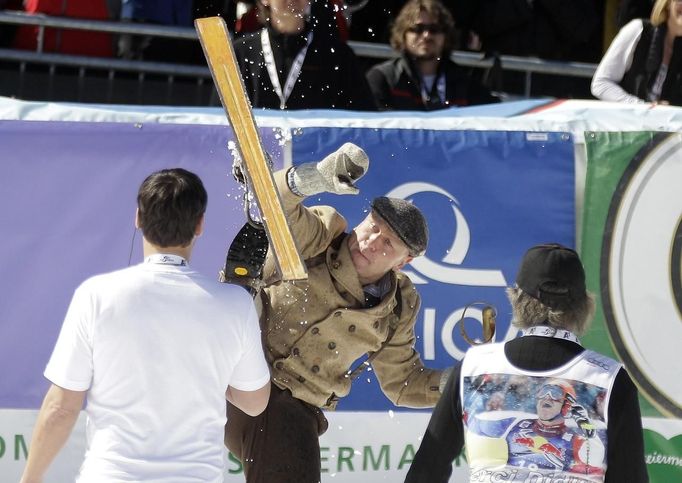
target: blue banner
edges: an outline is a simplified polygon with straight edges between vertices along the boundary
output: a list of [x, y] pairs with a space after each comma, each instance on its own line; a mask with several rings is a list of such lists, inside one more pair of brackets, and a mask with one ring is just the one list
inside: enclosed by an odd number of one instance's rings
[[[209, 194], [205, 233], [199, 241], [192, 265], [209, 276], [217, 275], [230, 242], [244, 221], [241, 200], [243, 192], [230, 175], [232, 160], [227, 146], [234, 136], [227, 126], [148, 123], [105, 123], [0, 121], [1, 162], [4, 174], [0, 223], [9, 229], [0, 249], [0, 366], [14, 368], [0, 377], [0, 408], [38, 408], [48, 383], [41, 377], [75, 286], [91, 275], [116, 269], [141, 261], [140, 238], [133, 230], [136, 190], [148, 173], [166, 167], [182, 166], [202, 176]], [[308, 204], [331, 204], [347, 217], [352, 228], [364, 218], [373, 197], [386, 194], [413, 200], [426, 213], [431, 232], [428, 252], [406, 267], [424, 300], [416, 327], [417, 347], [428, 366], [441, 367], [452, 365], [468, 347], [459, 333], [459, 320], [466, 305], [481, 299], [498, 307], [498, 340], [511, 336], [509, 309], [503, 289], [512, 282], [521, 255], [531, 244], [553, 240], [574, 245], [574, 165], [572, 137], [564, 133], [411, 130], [360, 128], [302, 128], [293, 130], [293, 164], [320, 159], [348, 140], [366, 149], [371, 159], [370, 172], [360, 181], [360, 196], [325, 195], [307, 200]], [[340, 403], [340, 410], [382, 410], [394, 407], [381, 393], [370, 370], [355, 382], [351, 395]], [[283, 160], [282, 135], [277, 129], [261, 129], [261, 136], [278, 169]], [[466, 328], [472, 337], [480, 337], [480, 306], [467, 310]]]
[[[336, 207], [354, 228], [365, 216], [374, 197], [388, 195], [411, 200], [424, 211], [430, 227], [430, 240], [426, 255], [416, 259], [406, 268], [422, 297], [422, 305], [416, 326], [417, 348], [427, 366], [439, 368], [451, 366], [462, 357], [468, 346], [460, 334], [460, 320], [466, 306], [473, 302], [484, 301], [495, 306], [498, 312], [496, 341], [510, 338], [517, 334], [511, 326], [511, 310], [505, 294], [505, 287], [512, 285], [519, 261], [525, 250], [534, 244], [552, 241], [575, 246], [575, 196], [574, 149], [571, 135], [567, 133], [540, 132], [453, 131], [355, 128], [307, 128], [297, 130], [293, 138], [294, 164], [318, 160], [345, 142], [354, 142], [365, 149], [370, 159], [369, 173], [358, 183], [361, 193], [357, 196], [320, 195], [306, 201], [307, 205], [326, 204]], [[370, 369], [356, 380], [350, 395], [341, 401], [339, 410], [385, 410], [394, 408], [381, 391]], [[482, 338], [480, 306], [473, 306], [466, 310], [465, 327], [470, 337]]]
[[[3, 228], [0, 257], [0, 367], [4, 368], [0, 383], [0, 408], [39, 408], [48, 385], [42, 374], [55, 342], [74, 289], [89, 276], [142, 262], [141, 238], [134, 228], [137, 189], [146, 176], [161, 168], [182, 167], [197, 173], [203, 180], [209, 197], [204, 234], [197, 242], [191, 265], [208, 276], [216, 277], [225, 260], [226, 249], [245, 220], [241, 201], [243, 192], [231, 175], [232, 159], [227, 143], [235, 138], [228, 126], [148, 123], [107, 123], [2, 121], [0, 125], [0, 162], [3, 172], [0, 209], [0, 224]], [[261, 133], [265, 147], [272, 155], [276, 167], [281, 167], [281, 147], [275, 131], [264, 128]]]

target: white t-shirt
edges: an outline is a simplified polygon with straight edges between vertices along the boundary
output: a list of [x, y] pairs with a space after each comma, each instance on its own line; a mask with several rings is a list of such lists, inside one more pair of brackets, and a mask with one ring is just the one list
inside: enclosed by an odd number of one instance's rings
[[78, 481], [223, 482], [224, 426], [226, 420], [225, 392], [228, 386], [246, 391], [259, 389], [269, 381], [269, 371], [263, 355], [258, 320], [252, 300], [244, 289], [212, 281], [185, 266], [146, 262], [135, 266], [88, 279], [76, 290], [52, 355], [44, 374], [51, 382], [65, 389], [88, 392], [86, 409], [88, 446]]

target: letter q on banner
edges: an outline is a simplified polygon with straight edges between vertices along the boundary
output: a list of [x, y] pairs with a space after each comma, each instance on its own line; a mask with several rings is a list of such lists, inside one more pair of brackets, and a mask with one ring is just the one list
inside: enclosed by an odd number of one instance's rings
[[[446, 255], [441, 261], [449, 265], [442, 265], [431, 260], [425, 256], [415, 258], [410, 265], [422, 275], [439, 282], [458, 285], [501, 287], [506, 286], [506, 280], [501, 270], [458, 268], [451, 265], [460, 265], [466, 256], [470, 243], [470, 232], [468, 224], [455, 197], [445, 190], [431, 183], [417, 182], [410, 182], [398, 186], [385, 195], [388, 196], [408, 200], [415, 194], [427, 192], [436, 193], [446, 197], [450, 200], [457, 228], [451, 248], [447, 251]], [[428, 283], [425, 279], [405, 269], [405, 271], [415, 283], [420, 284]]]

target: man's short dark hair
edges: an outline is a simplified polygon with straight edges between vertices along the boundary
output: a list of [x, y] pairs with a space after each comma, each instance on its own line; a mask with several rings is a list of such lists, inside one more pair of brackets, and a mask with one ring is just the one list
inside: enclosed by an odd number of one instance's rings
[[139, 224], [146, 239], [154, 245], [161, 247], [188, 246], [194, 237], [197, 226], [206, 210], [207, 202], [207, 194], [202, 182], [196, 174], [181, 168], [159, 170], [153, 173], [146, 178], [139, 188], [137, 199], [139, 214]]

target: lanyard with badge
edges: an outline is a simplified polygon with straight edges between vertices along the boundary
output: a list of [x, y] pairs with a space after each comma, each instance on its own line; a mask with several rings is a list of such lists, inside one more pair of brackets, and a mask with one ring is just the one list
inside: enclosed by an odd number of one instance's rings
[[285, 109], [287, 101], [301, 72], [307, 51], [312, 41], [313, 35], [311, 30], [306, 37], [306, 43], [296, 56], [285, 81], [284, 90], [282, 90], [274, 59], [274, 56], [267, 28], [263, 28], [261, 36], [261, 41], [264, 60], [269, 77], [275, 91], [280, 100], [280, 109]]
[[[438, 100], [440, 104], [446, 104], [446, 90], [445, 75], [441, 73], [435, 80], [434, 83], [436, 87], [436, 95], [438, 96]], [[422, 79], [421, 92], [422, 100], [426, 106], [432, 105], [439, 105], [431, 98], [433, 97], [426, 88], [425, 84]], [[430, 90], [433, 92], [433, 83]]]
[[149, 263], [165, 265], [182, 266], [188, 266], [188, 263], [185, 258], [177, 255], [167, 254], [154, 254], [145, 258], [145, 263]]

